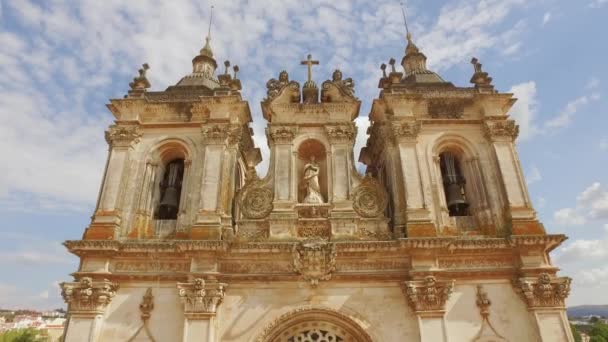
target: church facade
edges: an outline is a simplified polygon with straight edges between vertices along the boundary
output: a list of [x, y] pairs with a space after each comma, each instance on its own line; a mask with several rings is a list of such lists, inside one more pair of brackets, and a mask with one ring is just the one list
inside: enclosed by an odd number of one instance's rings
[[566, 239], [564, 235], [549, 235], [537, 218], [530, 199], [515, 146], [519, 128], [507, 115], [515, 100], [511, 94], [497, 92], [478, 61], [473, 59], [472, 87], [457, 87], [426, 68], [426, 58], [409, 36], [400, 69], [393, 58], [381, 68], [378, 97], [372, 101], [368, 142], [358, 160], [366, 165], [365, 175], [358, 174], [353, 150], [361, 101], [354, 96], [354, 82], [337, 70], [319, 88], [312, 78], [313, 56], [303, 61], [309, 73], [302, 87], [284, 71], [267, 83], [267, 96], [261, 104], [270, 151], [269, 171], [263, 178], [254, 169], [262, 157], [252, 138], [250, 105], [241, 97], [238, 67], [225, 62], [225, 72], [216, 75], [218, 66], [208, 42], [193, 60], [193, 72], [163, 91], [149, 91], [145, 64], [124, 99], [112, 99], [108, 107], [116, 119], [106, 132], [109, 154], [95, 212], [81, 240], [64, 242], [68, 250], [81, 259], [73, 281], [60, 284], [70, 313], [65, 338], [66, 342], [97, 341], [347, 342], [448, 341], [573, 341], [565, 311], [565, 300], [570, 290], [570, 278], [560, 277], [548, 254]]

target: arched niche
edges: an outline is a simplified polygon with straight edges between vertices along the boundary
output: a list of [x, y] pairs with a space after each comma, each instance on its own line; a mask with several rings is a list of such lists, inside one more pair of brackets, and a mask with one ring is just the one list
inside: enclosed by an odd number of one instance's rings
[[304, 203], [307, 196], [307, 183], [306, 179], [307, 167], [315, 164], [318, 169], [318, 176], [319, 190], [323, 199], [323, 203], [328, 203], [328, 169], [327, 152], [324, 144], [315, 139], [306, 139], [298, 145], [296, 162], [297, 166], [298, 184], [298, 203]]
[[321, 342], [373, 342], [372, 338], [361, 326], [358, 322], [346, 314], [327, 308], [301, 308], [286, 313], [277, 318], [264, 328], [262, 333], [257, 336], [253, 341], [258, 342], [298, 342], [302, 341]]

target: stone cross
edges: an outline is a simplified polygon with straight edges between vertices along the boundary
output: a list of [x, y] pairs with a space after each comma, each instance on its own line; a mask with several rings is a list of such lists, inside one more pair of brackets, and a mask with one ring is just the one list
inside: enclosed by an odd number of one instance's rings
[[312, 60], [312, 58], [311, 54], [309, 54], [306, 61], [301, 61], [302, 66], [303, 65], [307, 65], [308, 71], [308, 81], [310, 82], [312, 79], [312, 65], [318, 65], [319, 63], [319, 61]]

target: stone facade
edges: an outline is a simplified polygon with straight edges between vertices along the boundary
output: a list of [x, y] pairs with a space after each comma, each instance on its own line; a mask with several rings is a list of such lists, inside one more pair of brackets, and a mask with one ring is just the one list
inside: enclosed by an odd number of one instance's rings
[[382, 67], [379, 97], [373, 101], [368, 141], [359, 158], [367, 167], [365, 176], [356, 172], [353, 148], [361, 102], [354, 96], [354, 82], [337, 71], [318, 88], [312, 77], [313, 57], [301, 62], [308, 67], [308, 78], [302, 88], [284, 71], [267, 83], [267, 97], [261, 102], [271, 156], [268, 174], [261, 178], [254, 169], [261, 159], [259, 150], [253, 145], [249, 104], [241, 98], [237, 66], [215, 77], [216, 63], [209, 42], [193, 60], [193, 72], [165, 91], [150, 92], [144, 64], [125, 98], [111, 100], [108, 107], [117, 120], [106, 133], [109, 155], [96, 209], [82, 240], [64, 242], [68, 250], [82, 260], [72, 282], [62, 283], [62, 294], [70, 309], [66, 341], [289, 341], [572, 341], [564, 305], [570, 289], [570, 278], [557, 276], [548, 254], [567, 238], [563, 235], [547, 235], [531, 204], [514, 143], [519, 127], [506, 114], [515, 101], [511, 94], [497, 93], [478, 61], [474, 59], [473, 87], [457, 87], [426, 68], [426, 58], [409, 37], [401, 72], [397, 71], [394, 59]]

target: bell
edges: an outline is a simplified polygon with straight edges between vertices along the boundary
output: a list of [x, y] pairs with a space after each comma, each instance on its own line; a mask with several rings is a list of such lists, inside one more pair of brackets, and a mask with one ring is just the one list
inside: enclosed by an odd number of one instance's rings
[[159, 219], [176, 219], [178, 210], [179, 202], [179, 193], [178, 189], [172, 186], [168, 186], [165, 190], [159, 206]]
[[449, 183], [445, 185], [446, 187], [446, 196], [448, 208], [451, 216], [466, 216], [469, 205], [466, 201], [463, 194], [461, 184], [457, 183]]

